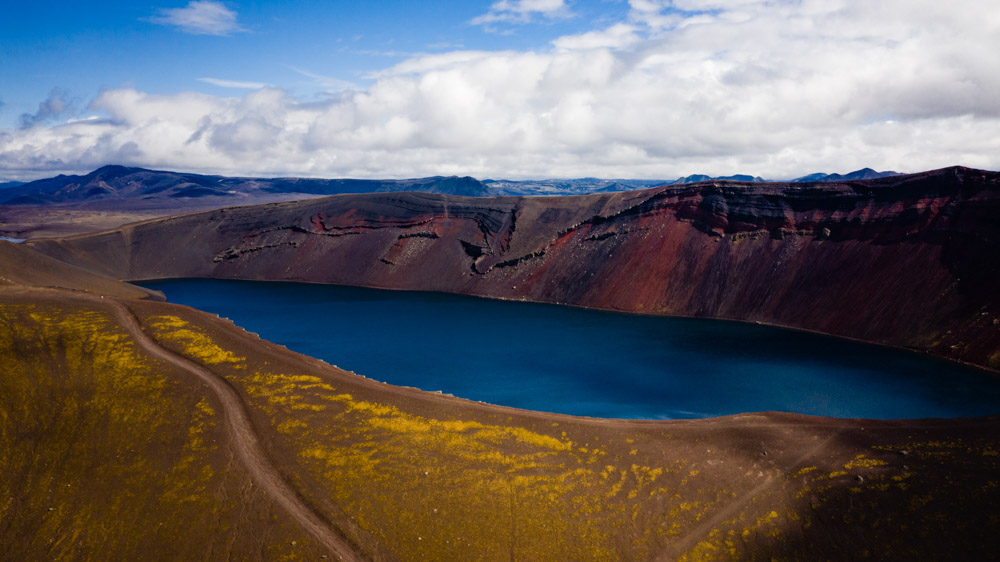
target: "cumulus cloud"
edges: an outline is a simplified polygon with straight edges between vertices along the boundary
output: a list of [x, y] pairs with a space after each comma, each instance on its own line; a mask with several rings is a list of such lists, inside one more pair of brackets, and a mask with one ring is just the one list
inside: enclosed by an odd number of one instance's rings
[[914, 171], [958, 164], [995, 170], [1000, 164], [1000, 17], [970, 0], [947, 5], [921, 0], [759, 0], [677, 0], [672, 3], [634, 0], [629, 16], [602, 29], [557, 39], [547, 51], [458, 51], [417, 56], [371, 75], [369, 87], [338, 90], [321, 101], [303, 101], [278, 88], [264, 87], [231, 98], [192, 93], [158, 95], [125, 88], [104, 91], [89, 105], [102, 119], [0, 132], [0, 167], [25, 175], [59, 171], [85, 171], [109, 162], [161, 168], [236, 174], [378, 177], [412, 177], [447, 173], [485, 177], [616, 177], [671, 178], [695, 172], [722, 175], [741, 173], [786, 179], [818, 171], [848, 171], [862, 167]]
[[570, 16], [570, 10], [563, 0], [501, 0], [492, 4], [488, 12], [477, 17], [469, 22], [474, 25], [492, 24], [499, 22], [528, 22], [537, 16], [548, 18], [561, 18]]
[[552, 42], [555, 47], [562, 50], [608, 48], [622, 48], [630, 46], [640, 41], [641, 37], [636, 26], [625, 23], [617, 23], [605, 29], [591, 31], [575, 35], [561, 37]]
[[193, 0], [182, 8], [159, 9], [158, 14], [147, 19], [151, 22], [175, 27], [186, 33], [200, 35], [210, 35], [225, 36], [235, 32], [246, 31], [237, 22], [237, 13], [220, 2], [209, 0]]

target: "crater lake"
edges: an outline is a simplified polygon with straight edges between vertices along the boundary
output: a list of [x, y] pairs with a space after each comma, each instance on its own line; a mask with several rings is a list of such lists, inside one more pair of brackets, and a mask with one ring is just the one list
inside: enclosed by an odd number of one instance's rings
[[222, 316], [272, 342], [376, 380], [505, 406], [583, 416], [644, 419], [699, 418], [760, 411], [783, 411], [822, 416], [883, 419], [980, 416], [1000, 413], [1000, 377], [993, 373], [910, 352], [794, 330], [719, 320], [642, 316], [546, 304], [492, 300], [438, 293], [393, 291], [329, 285], [225, 280], [180, 279], [139, 282], [142, 286], [164, 292], [168, 300]]

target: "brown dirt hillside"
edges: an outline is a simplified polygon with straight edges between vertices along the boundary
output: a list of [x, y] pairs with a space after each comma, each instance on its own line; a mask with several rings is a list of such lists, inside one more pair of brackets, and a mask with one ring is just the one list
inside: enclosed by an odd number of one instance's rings
[[1000, 520], [994, 507], [1000, 499], [1000, 418], [896, 421], [842, 420], [769, 413], [690, 421], [646, 422], [589, 419], [514, 410], [378, 383], [263, 341], [223, 320], [189, 308], [150, 300], [116, 298], [89, 292], [2, 285], [0, 293], [0, 559], [226, 559], [527, 560], [841, 560], [988, 559], [1000, 548]]
[[414, 193], [347, 195], [296, 202], [219, 210], [125, 226], [108, 232], [29, 244], [48, 255], [121, 279], [204, 277], [301, 281], [451, 292], [499, 298], [552, 302], [641, 313], [721, 318], [768, 323], [922, 350], [992, 368], [1000, 367], [1000, 233], [1000, 173], [951, 168], [919, 174], [853, 182], [818, 184], [708, 182], [630, 192], [568, 197], [470, 198]]
[[22, 244], [0, 241], [0, 286], [20, 286], [60, 288], [126, 298], [150, 298], [162, 300], [162, 294], [82, 270], [78, 268], [37, 252]]
[[0, 205], [0, 236], [25, 239], [68, 236], [111, 229], [125, 224], [158, 217], [163, 217], [182, 213], [186, 210], [179, 206], [173, 209], [151, 210], [97, 210], [68, 205], [28, 206]]

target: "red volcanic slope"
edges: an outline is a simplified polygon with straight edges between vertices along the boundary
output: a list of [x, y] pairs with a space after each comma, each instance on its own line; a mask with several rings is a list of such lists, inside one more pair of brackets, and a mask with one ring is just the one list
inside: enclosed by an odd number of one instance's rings
[[300, 281], [453, 292], [470, 295], [562, 303], [640, 313], [737, 319], [800, 328], [921, 350], [1000, 369], [1000, 174], [957, 167], [918, 174], [863, 181], [818, 184], [711, 182], [620, 193], [550, 198], [471, 198], [415, 193], [344, 195], [304, 201], [227, 209], [144, 222], [97, 234], [32, 244], [37, 249], [54, 257], [122, 278], [208, 277]]

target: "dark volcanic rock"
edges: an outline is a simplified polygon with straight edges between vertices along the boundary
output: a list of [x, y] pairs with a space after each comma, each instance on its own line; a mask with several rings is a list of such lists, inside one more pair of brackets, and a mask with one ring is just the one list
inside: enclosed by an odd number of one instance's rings
[[715, 181], [626, 192], [555, 198], [468, 198], [418, 193], [352, 195], [221, 210], [142, 223], [99, 234], [31, 244], [49, 255], [123, 278], [204, 277], [306, 281], [434, 291], [562, 303], [642, 313], [735, 319], [788, 326], [923, 350], [995, 368], [1000, 367], [1000, 325], [992, 321], [1000, 310], [1000, 174], [963, 168], [950, 168], [926, 173], [859, 181], [812, 184]]

